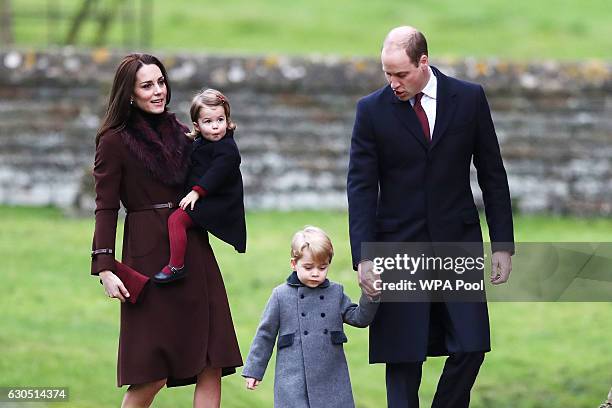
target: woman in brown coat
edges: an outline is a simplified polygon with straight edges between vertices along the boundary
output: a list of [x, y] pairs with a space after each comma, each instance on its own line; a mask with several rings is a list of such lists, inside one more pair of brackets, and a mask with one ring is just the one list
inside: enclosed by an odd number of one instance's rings
[[126, 209], [122, 262], [150, 278], [163, 267], [169, 256], [167, 220], [180, 197], [186, 174], [191, 141], [184, 135], [187, 130], [167, 109], [171, 93], [165, 68], [156, 57], [145, 54], [133, 54], [124, 58], [116, 72], [105, 118], [96, 138], [96, 152], [94, 170], [96, 194], [95, 228], [92, 256], [92, 274], [99, 276], [107, 295], [121, 300], [121, 321], [118, 356], [118, 386], [130, 385], [123, 399], [123, 407], [148, 407], [161, 387], [195, 384], [194, 407], [219, 407], [221, 390], [220, 377], [234, 372], [242, 363], [223, 281], [205, 230], [190, 229], [185, 263], [190, 272], [186, 278], [172, 285], [158, 286], [150, 282], [135, 303], [126, 302], [130, 295], [124, 284], [115, 273], [115, 235], [120, 202]]

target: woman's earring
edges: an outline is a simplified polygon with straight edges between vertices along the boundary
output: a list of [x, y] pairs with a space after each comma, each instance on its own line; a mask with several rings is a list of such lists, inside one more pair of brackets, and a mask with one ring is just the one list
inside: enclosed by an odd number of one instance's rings
[[130, 105], [133, 105], [133, 99], [130, 99]]

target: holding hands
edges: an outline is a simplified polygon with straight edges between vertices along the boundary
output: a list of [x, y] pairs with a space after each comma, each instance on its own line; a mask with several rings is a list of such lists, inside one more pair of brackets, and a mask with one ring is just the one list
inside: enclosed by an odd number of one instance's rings
[[184, 210], [189, 206], [190, 206], [191, 210], [193, 210], [195, 204], [198, 200], [200, 198], [199, 194], [195, 191], [192, 191], [184, 197], [180, 202], [179, 204], [180, 208]]
[[257, 386], [261, 383], [261, 381], [254, 378], [247, 377], [245, 378], [246, 382], [246, 388], [250, 390], [255, 390]]
[[374, 273], [373, 268], [373, 262], [369, 260], [362, 260], [358, 265], [358, 277], [359, 285], [362, 289], [363, 293], [371, 299], [375, 299], [382, 293], [374, 287], [374, 283], [379, 277]]

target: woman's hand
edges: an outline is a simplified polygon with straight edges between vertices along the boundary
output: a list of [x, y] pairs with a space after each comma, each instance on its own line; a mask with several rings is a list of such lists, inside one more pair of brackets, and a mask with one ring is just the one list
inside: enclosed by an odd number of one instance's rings
[[254, 378], [247, 377], [245, 378], [246, 382], [246, 388], [250, 390], [253, 390], [262, 382]]
[[110, 270], [106, 270], [99, 273], [99, 276], [104, 286], [105, 291], [107, 296], [111, 298], [115, 298], [119, 299], [122, 303], [126, 301], [126, 298], [130, 296], [122, 281]]
[[179, 205], [183, 210], [187, 209], [185, 208], [190, 205], [192, 211], [193, 209], [195, 204], [198, 200], [200, 198], [199, 194], [195, 191], [192, 191], [188, 194], [180, 201]]

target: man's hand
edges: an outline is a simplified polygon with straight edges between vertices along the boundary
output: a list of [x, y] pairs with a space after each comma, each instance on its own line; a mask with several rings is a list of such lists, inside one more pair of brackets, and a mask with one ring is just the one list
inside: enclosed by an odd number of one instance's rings
[[374, 289], [374, 282], [380, 279], [379, 275], [376, 275], [373, 270], [373, 265], [372, 261], [368, 260], [363, 260], [358, 265], [358, 279], [359, 285], [366, 296], [368, 296], [370, 299], [375, 298], [380, 295], [380, 290]]
[[198, 200], [200, 198], [199, 194], [195, 191], [192, 191], [189, 193], [180, 201], [179, 205], [184, 211], [189, 205], [191, 208], [192, 211], [193, 209], [195, 204]]
[[509, 278], [510, 273], [512, 269], [511, 254], [507, 251], [497, 251], [492, 254], [491, 277], [491, 283], [495, 285], [501, 284], [506, 282]]
[[126, 301], [126, 298], [130, 296], [122, 281], [110, 270], [106, 270], [99, 273], [99, 277], [102, 282], [107, 296], [111, 298], [115, 298], [119, 299], [122, 303]]
[[246, 382], [246, 388], [250, 390], [253, 390], [262, 382], [254, 378], [247, 377], [245, 378]]

